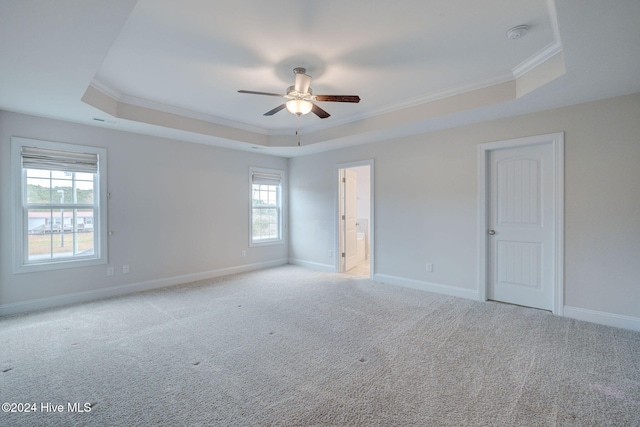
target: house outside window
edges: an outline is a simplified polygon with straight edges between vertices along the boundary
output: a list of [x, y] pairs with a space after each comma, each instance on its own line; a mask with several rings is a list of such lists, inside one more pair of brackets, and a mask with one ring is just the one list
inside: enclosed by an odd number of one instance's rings
[[102, 264], [106, 264], [107, 245], [106, 228], [107, 201], [106, 182], [106, 149], [13, 137], [12, 142], [12, 155], [15, 196], [14, 222], [15, 226], [15, 254], [14, 271], [18, 273]]
[[250, 246], [258, 246], [268, 244], [283, 243], [283, 233], [282, 229], [283, 215], [282, 216], [284, 171], [279, 170], [256, 168], [250, 168], [251, 198], [250, 229]]

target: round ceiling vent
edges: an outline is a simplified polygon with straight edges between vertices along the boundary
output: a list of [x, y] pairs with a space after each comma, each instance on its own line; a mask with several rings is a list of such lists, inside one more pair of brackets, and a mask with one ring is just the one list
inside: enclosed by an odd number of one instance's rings
[[519, 25], [508, 30], [506, 34], [508, 38], [514, 40], [523, 37], [527, 32], [529, 28], [527, 25]]

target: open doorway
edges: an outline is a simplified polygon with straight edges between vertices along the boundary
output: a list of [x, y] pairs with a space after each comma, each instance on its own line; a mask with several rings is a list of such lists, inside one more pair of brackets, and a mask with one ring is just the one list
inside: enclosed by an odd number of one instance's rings
[[371, 277], [373, 270], [373, 190], [372, 183], [373, 161], [360, 162], [338, 165], [338, 252], [338, 271], [344, 273], [362, 277]]

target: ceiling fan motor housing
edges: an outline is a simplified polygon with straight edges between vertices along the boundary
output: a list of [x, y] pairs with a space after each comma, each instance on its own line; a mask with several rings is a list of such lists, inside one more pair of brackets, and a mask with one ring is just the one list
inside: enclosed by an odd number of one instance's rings
[[310, 100], [314, 99], [312, 93], [312, 89], [309, 87], [308, 91], [306, 93], [302, 93], [295, 90], [295, 86], [292, 85], [287, 88], [285, 98], [293, 99]]

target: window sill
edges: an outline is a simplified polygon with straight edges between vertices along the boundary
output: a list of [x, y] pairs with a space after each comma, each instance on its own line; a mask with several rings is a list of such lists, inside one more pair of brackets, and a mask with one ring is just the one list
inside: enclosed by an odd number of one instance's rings
[[270, 246], [275, 245], [284, 244], [284, 239], [277, 239], [279, 240], [275, 240], [255, 241], [251, 241], [249, 245], [249, 247], [253, 247]]
[[49, 262], [43, 262], [20, 265], [15, 265], [13, 273], [15, 274], [30, 273], [48, 271], [76, 268], [107, 264], [107, 260], [103, 258], [92, 258], [90, 259], [82, 259], [60, 260]]

